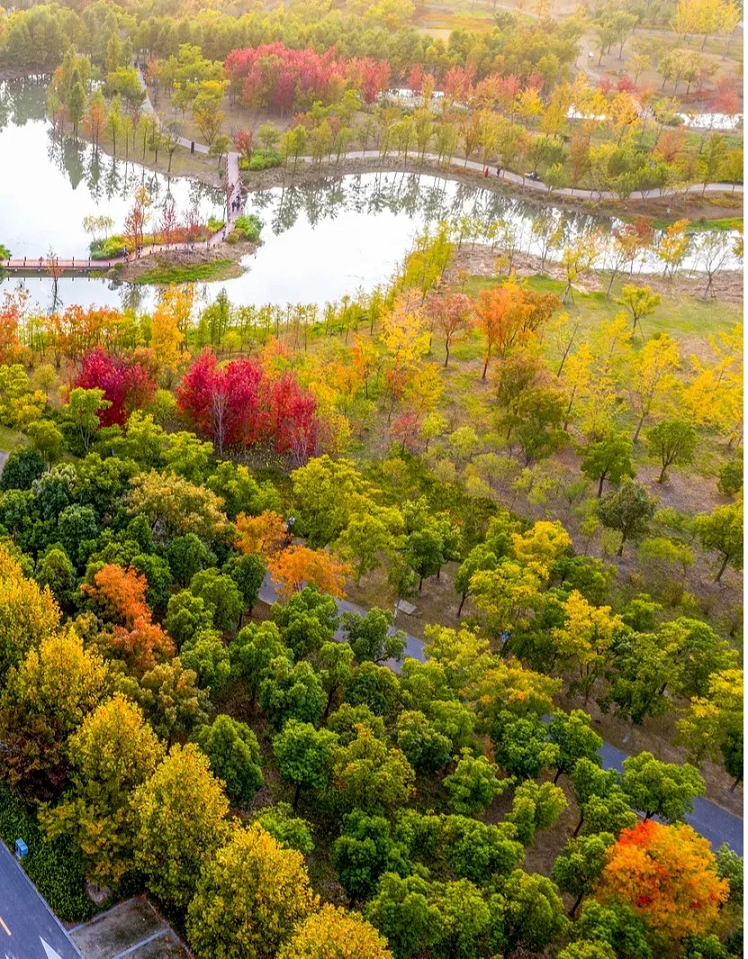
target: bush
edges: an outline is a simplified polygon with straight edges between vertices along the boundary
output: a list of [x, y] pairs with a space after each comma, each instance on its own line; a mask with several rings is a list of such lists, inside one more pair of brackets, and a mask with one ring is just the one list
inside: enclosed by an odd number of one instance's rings
[[248, 215], [242, 215], [237, 218], [235, 222], [234, 229], [242, 234], [244, 238], [251, 241], [255, 241], [259, 240], [262, 227], [262, 221], [253, 213]]
[[109, 259], [121, 257], [125, 254], [126, 244], [124, 238], [120, 235], [115, 235], [105, 239], [96, 239], [91, 242], [89, 246], [89, 251], [92, 259]]
[[259, 171], [279, 166], [283, 163], [280, 154], [276, 151], [270, 151], [256, 150], [253, 153], [249, 163], [249, 170], [254, 171]]
[[225, 224], [224, 220], [213, 217], [210, 217], [207, 223], [207, 228], [210, 233], [215, 233], [222, 229]]
[[86, 884], [80, 855], [67, 839], [47, 840], [33, 812], [5, 786], [0, 785], [0, 839], [10, 846], [18, 838], [23, 838], [29, 847], [29, 855], [22, 861], [25, 871], [56, 915], [65, 921], [76, 922], [87, 921], [97, 912], [97, 908], [86, 893]]
[[737, 494], [743, 486], [743, 464], [742, 459], [737, 458], [723, 465], [719, 473], [718, 488], [723, 495], [729, 496], [733, 496]]

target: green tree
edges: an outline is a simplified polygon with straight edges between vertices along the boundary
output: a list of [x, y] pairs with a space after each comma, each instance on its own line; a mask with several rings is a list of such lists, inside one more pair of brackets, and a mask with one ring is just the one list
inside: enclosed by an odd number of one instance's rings
[[273, 620], [281, 630], [284, 641], [297, 659], [301, 659], [319, 650], [324, 643], [332, 640], [338, 625], [337, 604], [332, 596], [322, 594], [314, 587], [304, 587], [292, 596], [285, 605], [276, 604], [273, 608]]
[[203, 599], [207, 608], [211, 611], [215, 628], [225, 632], [236, 628], [244, 608], [244, 603], [242, 595], [235, 581], [229, 576], [221, 573], [215, 568], [209, 568], [196, 573], [190, 582], [189, 591], [194, 595]]
[[212, 629], [213, 623], [213, 614], [202, 597], [196, 596], [188, 590], [183, 590], [171, 596], [168, 602], [166, 615], [164, 619], [164, 626], [179, 648], [203, 631]]
[[245, 609], [251, 614], [265, 578], [267, 567], [260, 556], [252, 554], [244, 554], [240, 555], [234, 554], [226, 561], [223, 567], [223, 573], [230, 576], [236, 584], [241, 594]]
[[293, 809], [296, 809], [302, 789], [322, 789], [329, 783], [330, 761], [333, 749], [338, 743], [338, 736], [326, 729], [317, 730], [312, 724], [291, 719], [284, 725], [282, 731], [273, 739], [273, 751], [279, 766], [281, 776], [295, 786]]
[[327, 698], [323, 689], [319, 678], [309, 663], [302, 661], [293, 665], [286, 656], [282, 655], [271, 660], [265, 676], [259, 687], [259, 703], [272, 729], [280, 730], [287, 721], [294, 719], [304, 723], [316, 724], [322, 716]]
[[621, 540], [617, 555], [622, 556], [625, 542], [631, 539], [637, 539], [644, 535], [655, 510], [655, 501], [651, 499], [641, 485], [628, 479], [622, 485], [619, 491], [608, 494], [601, 499], [598, 505], [598, 514], [604, 526], [621, 533]]
[[201, 688], [217, 694], [223, 692], [230, 678], [231, 670], [228, 651], [222, 641], [221, 634], [214, 630], [206, 630], [198, 633], [191, 639], [184, 643], [180, 651], [180, 659], [184, 668], [196, 674], [198, 684]]
[[438, 730], [423, 713], [417, 710], [401, 712], [396, 723], [395, 737], [397, 744], [415, 770], [435, 772], [444, 768], [450, 759], [452, 743], [449, 738]]
[[633, 444], [628, 435], [620, 432], [610, 431], [601, 438], [590, 442], [584, 447], [581, 469], [591, 480], [598, 480], [597, 497], [601, 498], [605, 480], [618, 484], [625, 478], [633, 478], [635, 474], [631, 461], [631, 456], [633, 449]]
[[556, 766], [560, 751], [559, 746], [548, 741], [546, 724], [537, 716], [518, 717], [503, 709], [499, 714], [492, 730], [492, 737], [495, 747], [495, 757], [498, 764], [510, 775], [522, 778], [537, 778], [545, 768]]
[[345, 745], [341, 745], [334, 751], [332, 759], [333, 780], [345, 806], [364, 810], [391, 809], [405, 803], [413, 791], [414, 772], [401, 750], [389, 747], [374, 735], [370, 729], [364, 726], [356, 726], [356, 739]]
[[178, 586], [187, 587], [194, 576], [200, 571], [215, 564], [215, 556], [195, 533], [190, 532], [184, 535], [175, 537], [169, 544], [166, 550], [166, 556], [175, 582]]
[[410, 872], [406, 850], [394, 840], [389, 822], [383, 815], [368, 815], [361, 810], [356, 809], [344, 816], [341, 836], [333, 844], [333, 861], [341, 883], [349, 897], [351, 906], [356, 902], [368, 898], [375, 890], [380, 876], [386, 872]]
[[310, 827], [306, 820], [294, 816], [290, 804], [281, 802], [272, 806], [263, 808], [256, 816], [256, 821], [284, 848], [296, 850], [304, 855], [313, 851], [314, 845]]
[[647, 820], [655, 815], [670, 823], [682, 820], [686, 813], [693, 812], [693, 798], [704, 794], [706, 784], [696, 768], [687, 763], [683, 765], [662, 762], [646, 751], [623, 761], [622, 787], [632, 807], [641, 811]]
[[141, 706], [155, 732], [169, 744], [176, 737], [187, 734], [207, 721], [208, 696], [196, 683], [197, 677], [194, 671], [183, 668], [180, 658], [176, 657], [170, 661], [158, 664], [144, 674], [139, 683], [130, 678], [121, 679], [118, 683], [118, 688], [125, 692]]
[[104, 399], [104, 391], [100, 389], [89, 389], [75, 388], [70, 393], [68, 403], [63, 408], [63, 431], [74, 439], [78, 450], [86, 452], [91, 448], [95, 434], [99, 427], [99, 413], [111, 407], [111, 402]]
[[188, 908], [186, 927], [188, 942], [199, 956], [220, 956], [224, 959], [273, 959], [299, 922], [303, 921], [317, 905], [316, 897], [312, 894], [301, 854], [295, 850], [285, 849], [257, 823], [245, 828], [235, 829], [228, 843], [205, 863], [196, 894]]
[[589, 899], [584, 903], [580, 916], [575, 925], [575, 932], [580, 940], [592, 941], [608, 945], [613, 951], [617, 959], [652, 959], [652, 953], [648, 940], [648, 932], [643, 922], [629, 906], [615, 904], [602, 904], [593, 899]]
[[648, 316], [653, 314], [662, 301], [661, 295], [653, 292], [650, 286], [640, 287], [629, 283], [622, 288], [620, 297], [615, 299], [616, 303], [623, 306], [632, 317], [633, 323], [632, 334], [636, 334], [637, 326], [641, 325], [641, 320]]
[[389, 659], [399, 661], [402, 657], [406, 644], [406, 636], [402, 631], [393, 629], [394, 619], [393, 614], [374, 606], [363, 615], [356, 613], [344, 612], [341, 617], [341, 625], [347, 634], [349, 643], [357, 663], [368, 661], [379, 663]]
[[0, 490], [16, 489], [23, 490], [31, 489], [33, 482], [45, 472], [47, 466], [41, 452], [32, 446], [20, 446], [9, 453], [0, 477]]
[[478, 814], [491, 804], [494, 798], [505, 790], [509, 784], [508, 780], [500, 780], [497, 775], [498, 768], [484, 757], [474, 757], [466, 748], [454, 771], [443, 780], [450, 797], [450, 805], [459, 814], [470, 816]]
[[193, 743], [183, 747], [175, 745], [151, 777], [138, 788], [133, 798], [133, 804], [138, 820], [136, 863], [145, 876], [149, 890], [162, 901], [184, 909], [193, 898], [203, 864], [210, 859], [229, 837], [230, 829], [227, 817], [229, 805], [221, 783], [211, 774], [207, 757]]
[[400, 695], [398, 679], [387, 667], [378, 665], [369, 661], [365, 661], [359, 665], [346, 685], [344, 696], [345, 701], [354, 705], [367, 705], [376, 715], [387, 716], [393, 715], [398, 708]]
[[525, 781], [519, 785], [513, 798], [512, 808], [505, 821], [513, 823], [516, 829], [518, 840], [527, 846], [532, 843], [538, 830], [553, 826], [567, 805], [563, 791], [558, 787], [548, 782], [540, 784], [533, 781]]
[[283, 656], [289, 660], [293, 657], [282, 640], [277, 626], [268, 620], [260, 624], [251, 623], [241, 629], [234, 640], [229, 646], [229, 655], [233, 679], [242, 679], [247, 685], [253, 701], [259, 693], [260, 687], [273, 660]]
[[689, 421], [675, 419], [663, 421], [647, 432], [647, 437], [652, 455], [660, 460], [662, 467], [657, 483], [664, 482], [668, 469], [672, 464], [685, 465], [691, 463], [698, 440], [698, 435], [693, 425]]
[[550, 742], [556, 744], [559, 748], [554, 784], [563, 773], [571, 775], [578, 761], [583, 758], [599, 764], [601, 763], [598, 753], [604, 742], [591, 728], [591, 717], [582, 710], [573, 710], [569, 713], [556, 712], [548, 725], [548, 737]]
[[737, 570], [743, 570], [743, 521], [742, 502], [737, 502], [726, 506], [716, 508], [711, 514], [698, 516], [695, 522], [695, 530], [703, 549], [717, 553], [721, 561], [714, 581], [719, 582], [728, 564]]
[[578, 940], [565, 947], [558, 955], [558, 959], [616, 959], [616, 954], [611, 946], [607, 942], [588, 940]]
[[616, 839], [610, 833], [600, 833], [595, 835], [573, 838], [563, 847], [554, 864], [551, 875], [560, 890], [574, 897], [575, 901], [570, 911], [570, 917], [573, 918], [584, 897], [592, 891], [598, 880], [606, 861], [607, 851]]
[[215, 717], [211, 725], [205, 725], [200, 729], [197, 739], [198, 744], [209, 760], [211, 773], [225, 784], [227, 794], [233, 803], [240, 805], [248, 804], [263, 784], [262, 763], [260, 749], [256, 736], [249, 726], [223, 713]]
[[566, 932], [568, 924], [564, 915], [563, 902], [554, 883], [546, 877], [535, 874], [530, 874], [518, 869], [512, 873], [504, 888], [507, 955], [511, 955], [521, 948], [536, 952], [543, 950], [552, 941]]
[[472, 591], [471, 582], [473, 575], [477, 572], [484, 570], [495, 570], [499, 559], [489, 543], [483, 543], [475, 546], [466, 557], [460, 566], [455, 577], [455, 589], [462, 594], [456, 617], [460, 618], [465, 601]]
[[58, 604], [64, 607], [70, 603], [77, 581], [75, 570], [66, 552], [61, 548], [52, 547], [38, 560], [34, 577], [41, 588], [48, 587]]

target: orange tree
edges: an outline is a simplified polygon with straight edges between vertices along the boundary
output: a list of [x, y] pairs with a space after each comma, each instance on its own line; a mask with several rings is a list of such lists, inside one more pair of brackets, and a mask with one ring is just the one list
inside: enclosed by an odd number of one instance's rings
[[671, 948], [689, 934], [709, 934], [718, 920], [721, 905], [728, 899], [729, 884], [719, 877], [715, 858], [707, 840], [697, 835], [691, 827], [685, 824], [663, 825], [648, 819], [622, 831], [619, 839], [611, 849], [595, 896], [604, 903], [613, 902], [630, 907], [647, 925], [655, 936]]

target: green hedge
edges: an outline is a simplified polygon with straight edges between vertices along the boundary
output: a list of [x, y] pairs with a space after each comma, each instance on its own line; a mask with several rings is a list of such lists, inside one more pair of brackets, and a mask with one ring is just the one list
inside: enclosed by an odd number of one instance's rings
[[263, 223], [256, 214], [247, 214], [239, 216], [236, 220], [234, 225], [235, 231], [239, 231], [247, 240], [256, 241], [259, 239]]
[[275, 151], [269, 151], [255, 150], [252, 154], [249, 164], [249, 170], [255, 171], [259, 171], [274, 167], [279, 167], [282, 163], [282, 157]]
[[52, 909], [60, 919], [72, 922], [81, 922], [90, 919], [98, 909], [86, 893], [81, 855], [72, 848], [70, 843], [63, 839], [51, 842], [46, 839], [33, 811], [5, 786], [0, 784], [0, 838], [13, 850], [15, 840], [23, 837], [29, 848], [29, 854], [22, 862], [29, 877]]

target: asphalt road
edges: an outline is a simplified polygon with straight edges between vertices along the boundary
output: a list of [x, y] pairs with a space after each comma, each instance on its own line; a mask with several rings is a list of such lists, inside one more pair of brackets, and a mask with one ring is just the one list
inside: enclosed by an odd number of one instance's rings
[[[685, 817], [695, 830], [709, 840], [715, 850], [726, 841], [738, 855], [743, 855], [743, 819], [705, 799], [697, 797], [694, 801], [694, 813]], [[605, 742], [600, 752], [604, 769], [616, 768], [621, 772], [623, 760], [627, 758], [627, 753]], [[424, 649], [424, 641], [405, 632], [407, 640], [404, 655], [422, 662], [426, 660]], [[267, 577], [259, 593], [259, 599], [271, 606], [277, 600], [277, 591], [271, 579]], [[363, 614], [367, 611], [345, 600], [338, 600], [337, 605], [341, 612], [348, 611]], [[398, 673], [401, 665], [392, 659], [386, 663], [394, 671]], [[343, 638], [340, 630], [336, 638]]]
[[0, 957], [7, 959], [82, 959], [81, 954], [69, 938], [67, 934], [5, 844], [0, 841]]

